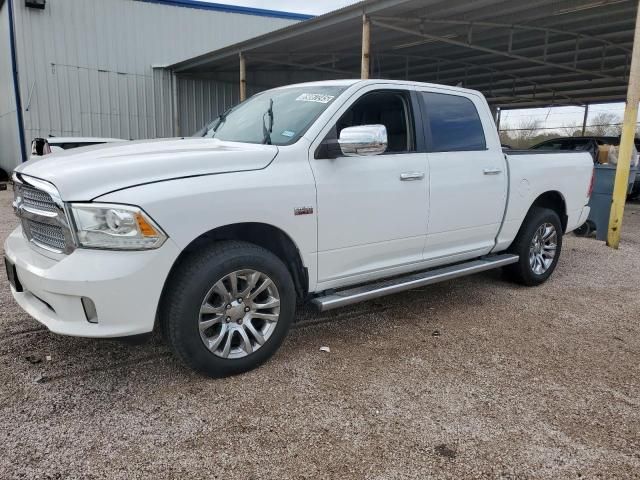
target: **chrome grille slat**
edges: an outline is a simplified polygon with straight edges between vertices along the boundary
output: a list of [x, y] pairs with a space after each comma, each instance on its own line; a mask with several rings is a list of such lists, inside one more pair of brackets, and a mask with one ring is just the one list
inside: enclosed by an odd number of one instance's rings
[[64, 251], [66, 243], [64, 233], [62, 227], [48, 224], [28, 219], [23, 220], [28, 224], [28, 229], [33, 240], [42, 245]]
[[54, 253], [69, 254], [75, 249], [75, 242], [64, 205], [56, 188], [48, 182], [21, 174], [14, 173], [14, 208], [16, 213], [21, 220], [23, 232], [26, 238], [35, 246]]
[[36, 189], [27, 185], [23, 185], [21, 192], [24, 207], [30, 207], [39, 210], [50, 212], [56, 212], [57, 207], [50, 195], [47, 193]]

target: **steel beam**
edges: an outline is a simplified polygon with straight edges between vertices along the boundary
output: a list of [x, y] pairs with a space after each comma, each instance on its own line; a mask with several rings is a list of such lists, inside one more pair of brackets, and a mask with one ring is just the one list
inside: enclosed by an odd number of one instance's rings
[[457, 46], [493, 54], [523, 61], [524, 62], [533, 63], [546, 66], [596, 77], [605, 78], [616, 78], [605, 74], [573, 67], [568, 65], [553, 63], [535, 58], [527, 57], [490, 48], [477, 45], [473, 45], [450, 38], [418, 32], [414, 30], [375, 20], [370, 21], [375, 25], [387, 29], [435, 40]]
[[585, 104], [584, 109], [583, 123], [582, 124], [581, 135], [583, 136], [585, 135], [588, 117], [589, 108], [589, 104]]
[[538, 32], [543, 32], [546, 36], [551, 33], [567, 36], [582, 40], [591, 40], [623, 51], [627, 53], [631, 53], [630, 49], [621, 46], [598, 36], [581, 33], [545, 27], [540, 27], [516, 24], [510, 24], [481, 21], [447, 20], [420, 18], [392, 17], [378, 16], [372, 16], [371, 19], [385, 22], [392, 21], [400, 21], [411, 24], [419, 24], [423, 23], [428, 24], [455, 25], [465, 26], [469, 27], [474, 26], [481, 26], [495, 28], [501, 28], [509, 30], [511, 36], [515, 30]]

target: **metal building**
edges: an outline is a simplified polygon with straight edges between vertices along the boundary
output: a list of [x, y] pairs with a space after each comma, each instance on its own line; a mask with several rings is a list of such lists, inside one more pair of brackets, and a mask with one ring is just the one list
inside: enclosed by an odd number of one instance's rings
[[[0, 0], [0, 166], [8, 172], [27, 156], [31, 139], [35, 137], [60, 136], [91, 136], [130, 139], [163, 137], [176, 134], [176, 104], [172, 93], [177, 91], [173, 76], [160, 67], [286, 26], [310, 17], [292, 13], [205, 3], [188, 0]], [[215, 111], [228, 107], [237, 96], [237, 82], [220, 84], [212, 93], [195, 80], [186, 95], [196, 96]], [[204, 123], [212, 112], [202, 108], [194, 123]]]
[[187, 113], [193, 113], [191, 91], [218, 89], [221, 83], [235, 80], [242, 91], [259, 90], [288, 83], [327, 78], [391, 78], [463, 86], [481, 91], [499, 116], [500, 109], [573, 105], [584, 106], [586, 119], [589, 104], [627, 100], [609, 227], [608, 245], [618, 248], [640, 95], [640, 19], [637, 0], [364, 0], [339, 10], [170, 65], [166, 70], [177, 77], [178, 127], [195, 127]]
[[177, 105], [172, 133], [185, 136], [199, 129], [204, 121], [222, 112], [225, 107], [207, 100], [223, 91], [233, 94], [233, 103], [240, 101], [239, 86], [244, 84], [249, 94], [284, 84], [326, 79], [364, 77], [402, 79], [462, 86], [482, 91], [497, 113], [504, 109], [573, 105], [588, 108], [589, 104], [626, 100], [638, 0], [477, 0], [365, 0], [330, 13], [171, 64], [156, 75], [175, 79]]
[[[167, 67], [180, 78], [212, 82], [226, 80], [238, 82], [240, 53], [245, 60], [247, 88], [263, 88], [312, 79], [362, 77], [402, 79], [462, 86], [482, 91], [492, 106], [505, 109], [625, 101], [638, 0], [490, 0], [367, 0], [310, 20], [173, 64]], [[364, 26], [369, 40], [366, 52], [362, 49]], [[366, 67], [363, 72], [363, 57], [365, 53]]]

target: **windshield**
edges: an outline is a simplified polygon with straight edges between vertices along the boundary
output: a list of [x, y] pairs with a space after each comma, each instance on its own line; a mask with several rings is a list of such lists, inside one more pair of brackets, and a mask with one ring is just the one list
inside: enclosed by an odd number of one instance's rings
[[301, 137], [320, 114], [345, 90], [348, 86], [305, 86], [271, 90], [258, 94], [225, 113], [208, 125], [205, 129], [201, 131], [200, 136], [228, 141], [250, 143], [267, 143], [275, 145], [286, 145], [294, 143]]

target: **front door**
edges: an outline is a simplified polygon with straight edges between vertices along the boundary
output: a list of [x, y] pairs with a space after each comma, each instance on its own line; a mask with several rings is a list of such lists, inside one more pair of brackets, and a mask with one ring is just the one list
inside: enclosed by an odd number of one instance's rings
[[334, 159], [311, 159], [317, 190], [318, 224], [318, 281], [324, 289], [359, 280], [364, 281], [383, 276], [395, 267], [405, 267], [421, 260], [425, 240], [428, 208], [427, 158], [425, 153], [419, 153], [414, 116], [417, 104], [408, 91], [397, 89], [376, 90], [370, 86], [360, 97], [337, 113], [327, 137], [337, 138], [343, 128], [360, 125], [382, 124], [387, 128], [388, 148], [384, 154], [353, 157], [340, 156]]

